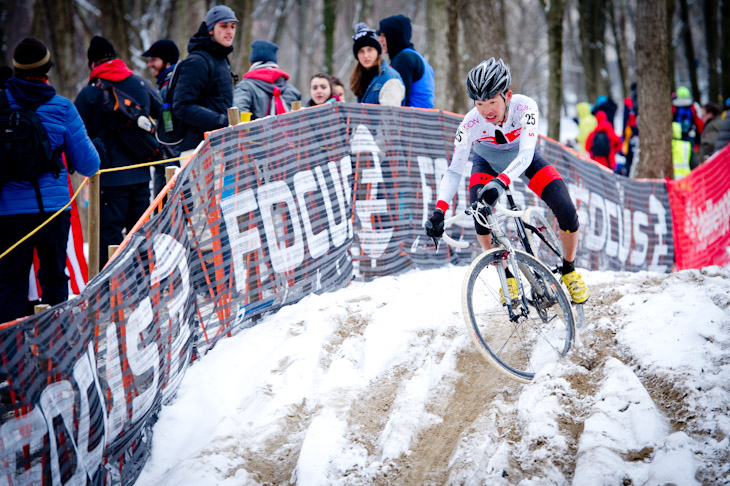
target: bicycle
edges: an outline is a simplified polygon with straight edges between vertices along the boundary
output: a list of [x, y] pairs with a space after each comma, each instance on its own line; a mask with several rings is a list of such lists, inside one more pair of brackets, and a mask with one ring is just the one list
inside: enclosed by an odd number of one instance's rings
[[[493, 248], [480, 254], [469, 266], [462, 288], [462, 307], [465, 321], [473, 339], [484, 356], [504, 374], [521, 382], [529, 383], [540, 368], [565, 356], [573, 344], [577, 318], [581, 327], [583, 320], [582, 306], [574, 304], [559, 279], [563, 258], [560, 240], [540, 212], [532, 208], [522, 211], [515, 204], [511, 191], [508, 187], [505, 192], [510, 210], [497, 203], [493, 208], [479, 201], [443, 223], [445, 228], [466, 217], [474, 217], [477, 223], [491, 230]], [[498, 212], [514, 220], [517, 232], [517, 239], [525, 250], [515, 248], [503, 229]], [[518, 292], [517, 299], [510, 299], [506, 269], [516, 278]], [[441, 236], [449, 245], [459, 248], [468, 248], [469, 242], [455, 240], [445, 233]], [[543, 250], [544, 262], [537, 255]]]

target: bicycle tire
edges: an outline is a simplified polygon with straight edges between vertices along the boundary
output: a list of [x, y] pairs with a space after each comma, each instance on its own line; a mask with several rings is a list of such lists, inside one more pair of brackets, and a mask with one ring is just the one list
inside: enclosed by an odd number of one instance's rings
[[[496, 265], [502, 265], [505, 260], [507, 250], [496, 248], [483, 253], [472, 262], [465, 277], [462, 288], [462, 308], [466, 325], [473, 339], [483, 356], [502, 373], [511, 378], [524, 383], [529, 383], [540, 368], [565, 356], [573, 344], [575, 332], [575, 318], [569, 297], [555, 275], [541, 262], [522, 250], [514, 250], [514, 257], [522, 272], [533, 272], [537, 286], [544, 285], [552, 294], [553, 304], [540, 305], [527, 278], [522, 278], [523, 289], [528, 301], [529, 315], [520, 317], [515, 323], [510, 320], [506, 305], [500, 303], [500, 286]], [[545, 318], [539, 316], [538, 307], [543, 307]], [[516, 306], [522, 306], [521, 301], [517, 301]]]
[[523, 220], [528, 224], [536, 228], [545, 238], [549, 245], [553, 247], [555, 251], [551, 250], [542, 240], [538, 235], [533, 232], [530, 228], [526, 228], [526, 232], [528, 236], [529, 252], [544, 263], [550, 268], [554, 266], [561, 266], [563, 258], [562, 248], [562, 244], [552, 227], [541, 213], [533, 208], [529, 208], [524, 213]]

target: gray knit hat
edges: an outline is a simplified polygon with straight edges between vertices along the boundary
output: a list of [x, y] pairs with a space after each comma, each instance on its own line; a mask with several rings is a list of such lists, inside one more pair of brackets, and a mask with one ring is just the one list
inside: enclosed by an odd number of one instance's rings
[[207, 12], [205, 21], [207, 30], [211, 31], [218, 22], [239, 22], [231, 8], [223, 5], [218, 5], [213, 7]]

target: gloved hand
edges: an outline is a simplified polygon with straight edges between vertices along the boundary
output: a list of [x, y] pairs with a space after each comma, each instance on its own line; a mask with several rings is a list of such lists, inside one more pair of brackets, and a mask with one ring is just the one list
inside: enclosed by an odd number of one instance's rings
[[107, 155], [106, 149], [104, 144], [102, 140], [99, 138], [95, 138], [91, 140], [98, 153], [100, 159], [102, 163], [106, 159]]
[[438, 238], [442, 236], [444, 232], [444, 212], [440, 209], [436, 209], [431, 217], [425, 224], [426, 232], [427, 235], [433, 238]]
[[493, 207], [498, 200], [500, 196], [504, 193], [506, 187], [504, 183], [498, 178], [494, 178], [481, 189], [476, 197], [481, 200], [486, 204]]

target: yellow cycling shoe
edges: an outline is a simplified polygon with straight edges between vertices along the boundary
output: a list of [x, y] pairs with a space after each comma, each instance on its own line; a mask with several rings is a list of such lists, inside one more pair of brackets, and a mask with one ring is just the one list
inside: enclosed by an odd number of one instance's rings
[[581, 275], [576, 270], [567, 274], [561, 276], [561, 280], [567, 287], [573, 301], [578, 304], [581, 304], [587, 301], [589, 297], [589, 290], [587, 286], [584, 282]]
[[[519, 296], [517, 283], [515, 278], [514, 277], [510, 278], [507, 278], [507, 283], [509, 291], [511, 301], [518, 299]], [[507, 304], [504, 298], [503, 290], [500, 288], [499, 292], [500, 296], [500, 303], [503, 305]]]

